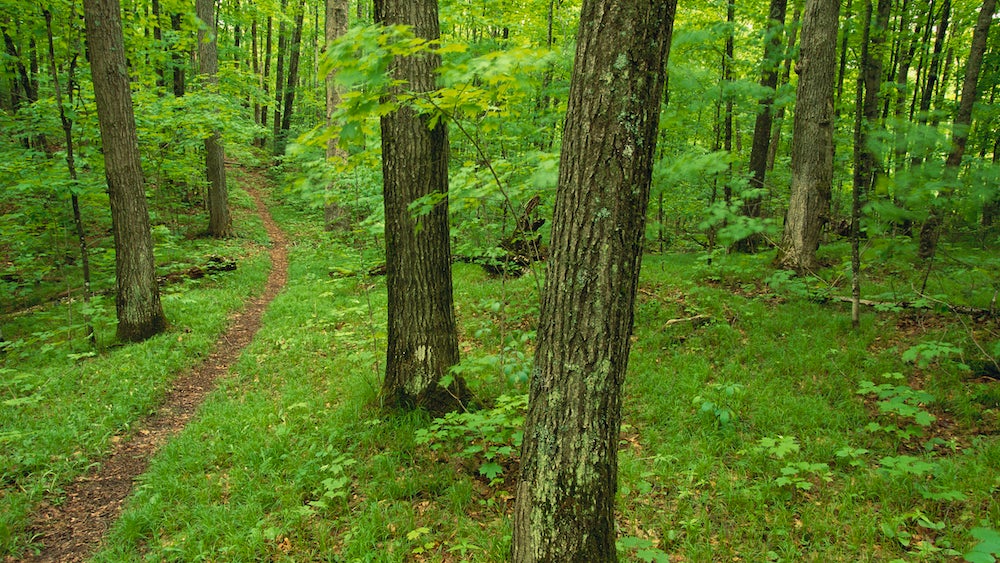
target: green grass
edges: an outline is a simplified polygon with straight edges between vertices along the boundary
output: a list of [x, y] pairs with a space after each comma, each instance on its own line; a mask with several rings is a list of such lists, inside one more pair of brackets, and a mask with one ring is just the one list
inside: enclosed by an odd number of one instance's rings
[[[4, 335], [13, 340], [2, 359], [0, 398], [0, 553], [17, 554], [30, 547], [32, 539], [24, 534], [32, 509], [41, 501], [59, 502], [62, 486], [91, 465], [112, 447], [112, 436], [129, 430], [132, 424], [155, 408], [177, 373], [201, 360], [224, 328], [229, 314], [243, 305], [247, 299], [261, 291], [270, 265], [265, 249], [253, 241], [267, 239], [259, 225], [248, 221], [244, 232], [252, 237], [217, 241], [166, 236], [157, 248], [159, 272], [182, 271], [191, 262], [211, 254], [237, 259], [237, 270], [163, 286], [160, 297], [170, 326], [167, 332], [137, 345], [109, 346], [114, 333], [113, 302], [105, 304], [92, 319], [98, 335], [99, 348], [94, 350], [85, 342], [83, 326], [65, 331], [67, 317], [80, 320], [79, 303], [59, 303], [15, 318]], [[238, 204], [234, 212], [243, 223], [249, 210]]]
[[[1000, 528], [1000, 448], [996, 383], [973, 382], [962, 366], [983, 356], [971, 339], [990, 344], [998, 339], [995, 323], [967, 324], [933, 309], [865, 311], [859, 331], [851, 330], [848, 305], [825, 298], [849, 293], [841, 264], [844, 246], [823, 249], [830, 267], [809, 278], [773, 278], [768, 255], [718, 257], [709, 265], [695, 255], [651, 255], [646, 258], [636, 310], [635, 338], [626, 387], [620, 461], [618, 516], [623, 561], [643, 561], [662, 554], [686, 561], [950, 561], [976, 544], [969, 531], [977, 527]], [[273, 213], [293, 239], [289, 285], [268, 310], [261, 331], [191, 424], [158, 454], [95, 561], [506, 561], [516, 455], [497, 458], [503, 471], [495, 481], [481, 475], [482, 455], [466, 448], [488, 445], [499, 433], [469, 423], [455, 436], [421, 443], [416, 436], [432, 422], [425, 414], [387, 415], [376, 404], [385, 347], [385, 279], [358, 275], [380, 260], [377, 243], [349, 244], [321, 230], [319, 214], [286, 201], [274, 201]], [[524, 394], [533, 345], [539, 281], [531, 274], [515, 281], [490, 278], [474, 265], [454, 265], [463, 373], [484, 407], [502, 394]], [[905, 421], [880, 412], [877, 399], [856, 393], [864, 380], [900, 384], [930, 392], [935, 399], [918, 407], [938, 418], [921, 436], [905, 439], [891, 432], [865, 430], [868, 424], [903, 425]], [[925, 274], [908, 263], [911, 248], [883, 248], [888, 257], [868, 267], [865, 295], [896, 292], [907, 301]], [[928, 278], [928, 292], [980, 307], [996, 276], [943, 261]], [[902, 359], [907, 349], [926, 342], [947, 342], [961, 349], [920, 366]], [[904, 456], [930, 468], [920, 474], [892, 469], [892, 459]], [[965, 263], [989, 264], [993, 255], [955, 247]], [[902, 380], [882, 377], [898, 371]]]

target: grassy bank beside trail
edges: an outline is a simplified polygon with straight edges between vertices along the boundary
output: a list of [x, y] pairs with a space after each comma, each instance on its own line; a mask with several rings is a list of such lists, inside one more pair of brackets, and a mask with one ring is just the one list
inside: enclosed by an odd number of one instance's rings
[[[638, 303], [620, 449], [619, 546], [624, 561], [947, 561], [975, 549], [988, 553], [990, 534], [1000, 527], [1000, 439], [998, 382], [979, 374], [999, 338], [996, 321], [951, 315], [933, 300], [978, 304], [990, 289], [991, 254], [951, 248], [957, 263], [983, 264], [986, 272], [942, 266], [930, 275], [927, 294], [938, 296], [915, 309], [897, 305], [924, 274], [908, 266], [897, 248], [869, 249], [866, 296], [882, 295], [887, 305], [866, 310], [860, 330], [851, 330], [848, 305], [830, 299], [849, 291], [843, 266], [834, 266], [809, 279], [771, 271], [768, 256], [720, 256], [710, 265], [693, 255], [655, 255], [646, 257]], [[478, 395], [476, 408], [435, 421], [422, 414], [388, 415], [375, 404], [385, 348], [385, 279], [360, 274], [379, 261], [377, 247], [346, 243], [321, 230], [319, 213], [277, 200], [273, 212], [293, 240], [288, 289], [273, 302], [255, 341], [189, 427], [157, 456], [96, 561], [505, 561], [509, 548], [512, 493], [538, 306], [538, 282], [533, 273], [516, 280], [493, 279], [472, 263], [453, 266], [463, 361], [458, 369]], [[824, 260], [839, 265], [847, 248], [833, 246]]]
[[[250, 196], [234, 188], [231, 199], [237, 235], [222, 242], [197, 236], [205, 228], [192, 222], [154, 228], [158, 275], [176, 278], [161, 286], [161, 299], [169, 325], [168, 331], [140, 344], [117, 346], [112, 343], [115, 327], [113, 295], [98, 296], [88, 305], [79, 300], [57, 301], [10, 318], [3, 328], [8, 344], [0, 359], [0, 560], [29, 553], [34, 539], [26, 534], [33, 510], [42, 502], [57, 504], [63, 500], [62, 487], [102, 458], [137, 421], [154, 410], [177, 375], [203, 359], [224, 328], [230, 315], [263, 289], [270, 265], [265, 245], [267, 238]], [[235, 262], [237, 268], [192, 279], [186, 272], [209, 263], [212, 258]], [[87, 322], [95, 326], [98, 344], [94, 348], [85, 339]]]

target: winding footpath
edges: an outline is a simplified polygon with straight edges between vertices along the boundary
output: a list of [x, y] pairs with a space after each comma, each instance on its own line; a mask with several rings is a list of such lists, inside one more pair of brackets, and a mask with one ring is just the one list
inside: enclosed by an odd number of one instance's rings
[[37, 541], [43, 545], [42, 550], [28, 562], [83, 562], [99, 547], [102, 537], [119, 516], [137, 477], [146, 471], [150, 459], [169, 438], [179, 432], [190, 421], [209, 392], [215, 388], [217, 379], [225, 375], [244, 350], [260, 327], [263, 314], [269, 304], [286, 284], [288, 264], [287, 252], [288, 238], [272, 218], [256, 185], [261, 177], [256, 173], [248, 170], [246, 190], [253, 198], [271, 241], [270, 255], [272, 267], [263, 293], [247, 303], [246, 307], [231, 318], [229, 326], [216, 342], [211, 352], [203, 362], [177, 378], [167, 396], [156, 412], [138, 423], [131, 435], [119, 440], [110, 454], [97, 467], [66, 486], [64, 499], [59, 505], [43, 505], [35, 517], [32, 532]]

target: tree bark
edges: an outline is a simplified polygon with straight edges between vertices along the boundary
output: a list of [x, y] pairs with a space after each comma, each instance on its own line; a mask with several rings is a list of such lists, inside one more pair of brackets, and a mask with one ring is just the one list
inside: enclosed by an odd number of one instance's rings
[[[768, 93], [764, 99], [760, 100], [760, 108], [756, 117], [749, 163], [749, 170], [751, 174], [750, 188], [758, 193], [752, 195], [745, 195], [742, 211], [744, 216], [752, 218], [761, 218], [761, 206], [767, 168], [767, 159], [771, 137], [771, 131], [773, 120], [773, 106], [782, 50], [782, 30], [784, 25], [787, 4], [786, 0], [771, 0], [769, 11], [769, 28], [765, 36], [765, 46], [762, 61], [762, 73], [760, 84]], [[755, 252], [762, 241], [760, 235], [753, 235], [735, 243], [735, 249], [744, 252]]]
[[807, 0], [804, 10], [800, 59], [797, 65], [799, 79], [793, 129], [791, 194], [781, 246], [777, 258], [780, 265], [802, 271], [814, 270], [817, 265], [816, 255], [823, 226], [828, 221], [832, 184], [834, 146], [833, 142], [836, 45], [839, 9], [839, 0]]
[[[432, 412], [441, 412], [458, 408], [467, 395], [464, 381], [458, 376], [445, 388], [439, 384], [459, 358], [453, 301], [448, 204], [447, 200], [449, 147], [446, 124], [439, 121], [433, 128], [428, 125], [429, 116], [418, 114], [414, 108], [405, 105], [381, 118], [388, 302], [388, 335], [386, 373], [381, 392], [383, 404], [388, 408], [424, 408]], [[433, 41], [439, 39], [438, 0], [375, 0], [374, 20], [381, 25], [410, 25], [418, 37]], [[440, 65], [440, 57], [429, 52], [409, 57], [397, 57], [392, 66], [393, 77], [406, 83], [402, 88], [417, 94], [435, 90], [435, 69]], [[417, 219], [409, 211], [409, 204], [423, 197], [440, 198], [429, 213]]]
[[584, 0], [563, 139], [551, 245], [552, 252], [544, 290], [514, 513], [512, 556], [513, 562], [617, 562], [614, 505], [617, 483], [617, 455], [620, 427], [621, 389], [627, 365], [641, 257], [643, 233], [675, 5], [674, 0]]
[[[225, 164], [224, 166], [225, 153], [220, 131], [216, 129], [204, 140], [206, 171], [208, 187], [209, 235], [218, 238], [226, 237], [232, 234], [231, 216], [229, 211]], [[197, 18], [201, 21], [198, 33], [198, 48], [200, 73], [203, 78], [203, 87], [216, 94], [218, 81], [217, 74], [218, 69], [217, 46], [214, 6], [214, 0], [196, 0]]]
[[116, 254], [116, 278], [117, 286], [116, 305], [118, 321], [117, 336], [122, 341], [139, 341], [163, 331], [166, 324], [156, 282], [152, 240], [144, 190], [144, 182], [125, 55], [119, 0], [84, 0], [87, 40], [105, 164]]

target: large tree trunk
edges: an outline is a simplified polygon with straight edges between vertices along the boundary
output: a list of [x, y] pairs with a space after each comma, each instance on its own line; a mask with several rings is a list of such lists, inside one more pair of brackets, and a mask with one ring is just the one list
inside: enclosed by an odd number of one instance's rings
[[627, 366], [647, 204], [675, 5], [673, 0], [586, 0], [583, 5], [563, 140], [549, 264], [544, 291], [514, 513], [512, 560], [518, 563], [542, 561], [591, 562], [617, 561], [614, 502], [617, 486], [617, 455], [620, 427], [621, 388]]
[[[954, 120], [952, 147], [946, 162], [946, 173], [953, 180], [957, 178], [958, 172], [965, 150], [972, 119], [973, 108], [977, 97], [977, 86], [987, 45], [989, 30], [996, 7], [996, 0], [984, 0], [974, 31], [961, 97]], [[925, 260], [929, 259], [934, 255], [944, 214], [944, 208], [948, 203], [953, 189], [947, 188], [941, 191], [939, 199], [932, 206], [930, 215], [921, 227], [918, 251], [918, 258]]]
[[[405, 106], [381, 118], [386, 244], [388, 304], [388, 335], [386, 373], [381, 392], [383, 402], [387, 408], [425, 408], [435, 413], [458, 408], [467, 393], [463, 379], [457, 377], [447, 388], [438, 384], [459, 359], [453, 301], [447, 192], [449, 148], [446, 123], [439, 122], [431, 129], [427, 116], [418, 114], [413, 107]], [[417, 36], [432, 41], [439, 37], [438, 0], [377, 0], [374, 5], [375, 21], [383, 25], [410, 25]], [[393, 64], [393, 78], [405, 81], [408, 91], [427, 92], [435, 89], [435, 70], [440, 64], [440, 56], [424, 53], [409, 57], [398, 57]], [[411, 203], [425, 196], [441, 198], [430, 212], [417, 220], [408, 209]]]
[[[772, 109], [778, 78], [782, 48], [782, 31], [786, 14], [787, 0], [771, 0], [769, 12], [769, 28], [765, 36], [765, 45], [762, 63], [762, 73], [760, 84], [768, 93], [760, 102], [760, 110], [756, 117], [749, 163], [749, 170], [751, 174], [750, 187], [758, 193], [744, 196], [743, 215], [752, 218], [761, 218], [762, 193], [765, 187], [765, 180], [773, 117]], [[760, 235], [753, 235], [735, 243], [735, 249], [744, 252], [755, 252], [761, 241]]]
[[144, 182], [125, 56], [119, 0], [84, 0], [87, 41], [105, 163], [116, 255], [118, 338], [125, 341], [137, 341], [145, 339], [164, 330], [165, 322], [156, 281], [150, 225], [144, 190]]
[[816, 254], [824, 224], [828, 221], [832, 185], [833, 161], [834, 97], [839, 0], [807, 0], [803, 17], [803, 22], [800, 59], [797, 65], [799, 76], [793, 131], [791, 193], [783, 237], [777, 260], [783, 266], [803, 271], [816, 269], [817, 263]]
[[[325, 39], [328, 47], [347, 32], [348, 25], [349, 3], [345, 0], [326, 0]], [[326, 122], [328, 127], [332, 127], [334, 114], [341, 101], [341, 96], [336, 84], [336, 70], [332, 70], [326, 77]], [[328, 230], [333, 228], [340, 220], [344, 213], [342, 207], [328, 201], [324, 209], [324, 218], [325, 226]], [[340, 147], [339, 140], [334, 135], [327, 141], [326, 156], [329, 161], [345, 161], [347, 157], [346, 151]], [[327, 190], [332, 190], [334, 186], [328, 186]]]
[[[208, 183], [209, 235], [216, 237], [230, 236], [232, 232], [231, 219], [228, 204], [228, 198], [224, 160], [225, 154], [220, 132], [216, 130], [204, 139], [206, 170]], [[200, 72], [203, 78], [203, 86], [212, 91], [216, 91], [218, 82], [217, 75], [218, 65], [216, 32], [214, 8], [214, 0], [196, 0], [197, 17], [201, 22], [198, 33], [198, 48]]]

